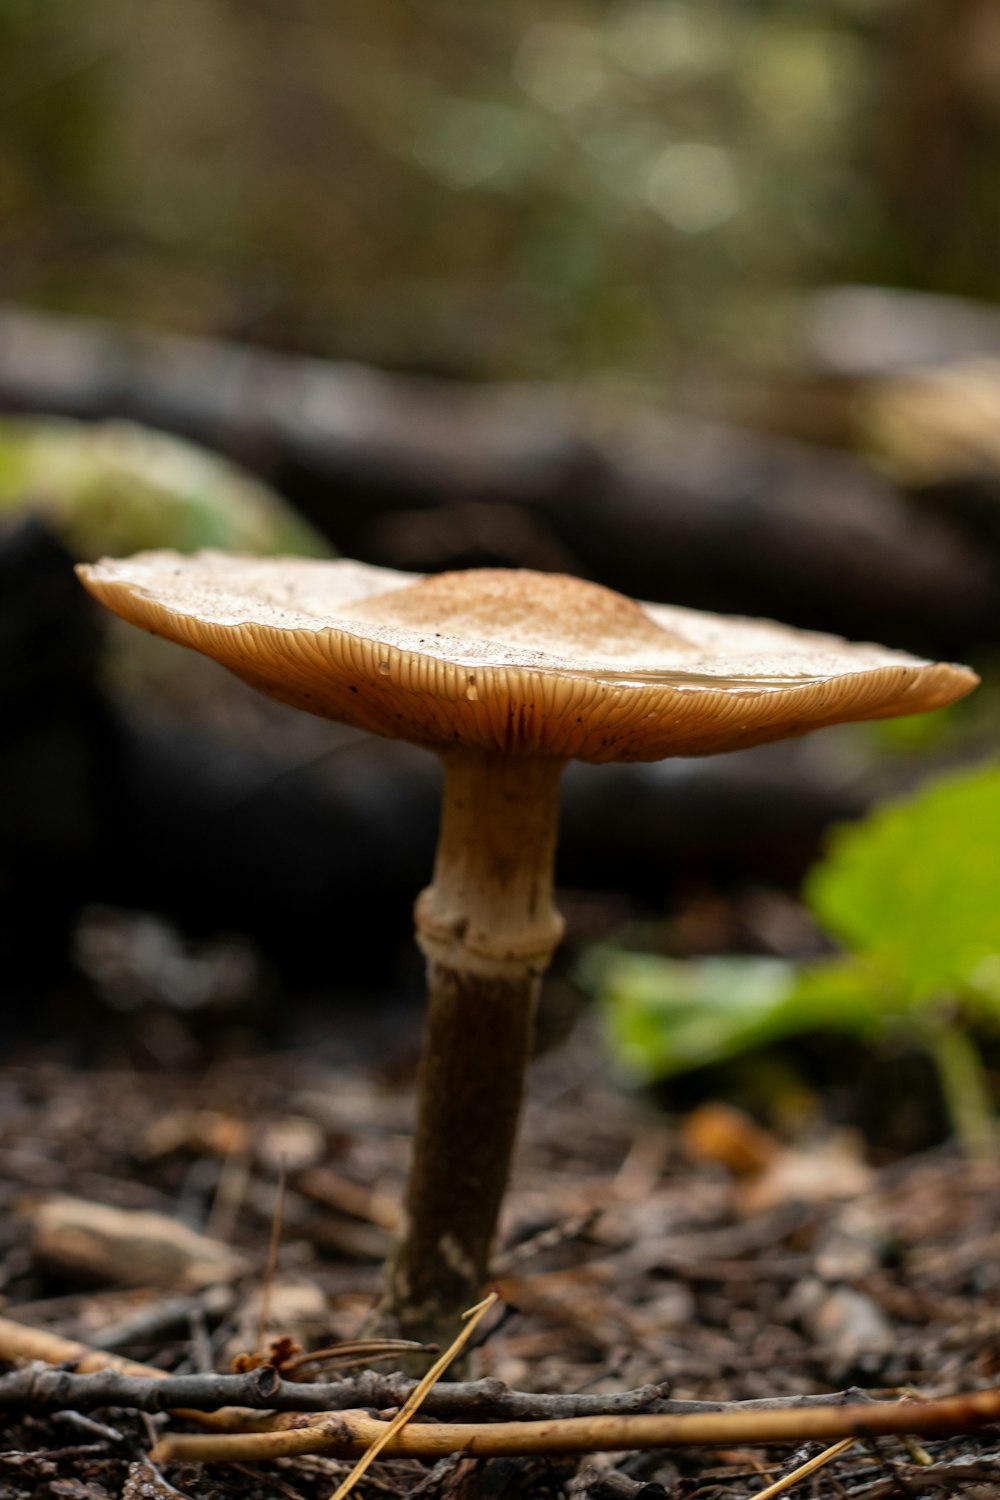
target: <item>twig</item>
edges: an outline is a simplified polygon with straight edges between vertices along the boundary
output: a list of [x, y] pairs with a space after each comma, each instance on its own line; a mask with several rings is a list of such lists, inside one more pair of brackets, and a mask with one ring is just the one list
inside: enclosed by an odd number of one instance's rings
[[223, 1159], [205, 1229], [206, 1233], [222, 1244], [228, 1244], [232, 1237], [251, 1179], [251, 1159], [246, 1149], [242, 1147], [228, 1151]]
[[435, 1344], [428, 1345], [413, 1340], [369, 1338], [341, 1342], [292, 1356], [281, 1361], [281, 1372], [286, 1375], [299, 1371], [309, 1365], [316, 1364], [327, 1370], [348, 1368], [371, 1361], [388, 1359], [397, 1354], [406, 1355], [414, 1353], [438, 1354], [440, 1349]]
[[401, 1212], [398, 1203], [383, 1193], [362, 1186], [324, 1166], [308, 1168], [298, 1175], [296, 1182], [298, 1190], [314, 1200], [394, 1233], [399, 1231]]
[[[305, 1385], [281, 1379], [276, 1369], [268, 1364], [238, 1375], [207, 1373], [173, 1377], [160, 1369], [101, 1351], [52, 1333], [0, 1317], [0, 1359], [26, 1359], [42, 1362], [43, 1367], [21, 1369], [0, 1377], [0, 1406], [9, 1409], [91, 1409], [112, 1404], [150, 1412], [180, 1411], [206, 1425], [228, 1430], [262, 1410], [327, 1411], [344, 1407], [401, 1405], [416, 1383], [404, 1380], [405, 1392], [397, 1387], [368, 1396], [355, 1381]], [[330, 1357], [335, 1367], [412, 1352], [437, 1353], [436, 1348], [406, 1340], [354, 1340], [290, 1360], [281, 1368], [290, 1370], [319, 1357]], [[76, 1366], [76, 1373], [44, 1369], [53, 1364]], [[368, 1372], [374, 1382], [380, 1378], [373, 1372]]]
[[11, 1319], [0, 1317], [0, 1359], [7, 1360], [20, 1359], [39, 1360], [49, 1364], [73, 1364], [81, 1373], [108, 1369], [156, 1379], [164, 1378], [165, 1372], [125, 1357], [105, 1352], [47, 1330], [35, 1328]]
[[[208, 1412], [229, 1401], [242, 1408], [305, 1411], [325, 1411], [362, 1406], [403, 1406], [417, 1383], [400, 1375], [386, 1377], [371, 1371], [351, 1381], [304, 1385], [281, 1380], [272, 1391], [269, 1377], [259, 1370], [236, 1376], [215, 1375], [171, 1376], [158, 1368], [89, 1348], [80, 1342], [0, 1317], [0, 1359], [28, 1359], [52, 1365], [74, 1365], [81, 1375], [60, 1371], [56, 1381], [45, 1371], [19, 1371], [0, 1378], [4, 1405], [89, 1408], [111, 1404], [152, 1411], [184, 1409]], [[613, 1396], [536, 1396], [510, 1391], [501, 1381], [490, 1379], [435, 1387], [425, 1402], [425, 1409], [441, 1417], [472, 1415], [526, 1419], [655, 1409], [666, 1388], [651, 1386]], [[201, 1418], [202, 1423], [223, 1426], [232, 1412]], [[90, 1372], [103, 1372], [98, 1383]]]
[[35, 1449], [16, 1449], [0, 1451], [0, 1465], [10, 1466], [16, 1469], [37, 1469], [46, 1477], [57, 1472], [57, 1465], [60, 1460], [87, 1458], [94, 1456], [107, 1456], [107, 1444], [103, 1442], [79, 1444], [63, 1447]]
[[[158, 1383], [168, 1378], [162, 1370], [120, 1356], [93, 1349], [78, 1341], [65, 1338], [46, 1330], [32, 1328], [13, 1320], [0, 1317], [0, 1359], [39, 1360], [46, 1364], [64, 1364], [74, 1366], [84, 1377], [105, 1371]], [[186, 1416], [203, 1426], [228, 1431], [255, 1413], [230, 1407], [205, 1411], [170, 1407], [176, 1414]], [[272, 1378], [274, 1371], [264, 1366]], [[259, 1376], [262, 1372], [254, 1371], [252, 1375]]]
[[[908, 1401], [686, 1415], [597, 1416], [534, 1422], [446, 1424], [429, 1423], [396, 1432], [383, 1450], [394, 1455], [434, 1457], [457, 1451], [484, 1457], [614, 1451], [645, 1448], [833, 1440], [909, 1432], [944, 1435], [971, 1431], [1000, 1419], [1000, 1387], [919, 1404]], [[270, 1459], [324, 1451], [345, 1457], [360, 1454], [386, 1433], [388, 1424], [354, 1410], [313, 1420], [308, 1428], [250, 1434], [165, 1437], [154, 1451], [155, 1460], [221, 1462]]]
[[[995, 1484], [1000, 1473], [1000, 1461], [996, 1453], [977, 1459], [959, 1458], [937, 1462], [932, 1469], [921, 1466], [906, 1470], [906, 1482], [911, 1491], [937, 1490], [947, 1493], [968, 1485]], [[867, 1500], [881, 1500], [899, 1493], [898, 1476], [880, 1479], [859, 1489], [852, 1489], [851, 1495], [863, 1494]]]
[[105, 1327], [91, 1337], [91, 1347], [110, 1352], [122, 1346], [157, 1339], [174, 1327], [182, 1325], [194, 1315], [201, 1315], [207, 1319], [218, 1320], [231, 1310], [236, 1295], [230, 1286], [220, 1284], [198, 1294], [169, 1296], [142, 1308], [113, 1324]]
[[277, 1195], [271, 1228], [268, 1252], [261, 1293], [257, 1342], [257, 1355], [263, 1356], [265, 1349], [265, 1338], [270, 1315], [271, 1298], [277, 1263], [280, 1239], [283, 1225], [287, 1175], [284, 1157], [281, 1157]]
[[[273, 1366], [264, 1365], [241, 1375], [200, 1374], [159, 1379], [109, 1369], [80, 1374], [34, 1364], [0, 1377], [0, 1410], [92, 1410], [112, 1405], [153, 1413], [183, 1409], [204, 1414], [230, 1405], [261, 1410], [277, 1410], [274, 1399], [281, 1385]], [[292, 1392], [307, 1393], [311, 1387], [291, 1384], [291, 1390], [282, 1392], [284, 1409], [289, 1409]], [[300, 1402], [298, 1410], [310, 1409]], [[329, 1405], [312, 1409], [330, 1410]]]
[[[703, 1415], [718, 1412], [743, 1412], [851, 1404], [870, 1400], [865, 1392], [855, 1389], [824, 1395], [800, 1395], [733, 1402], [676, 1400], [669, 1398], [670, 1383], [650, 1384], [622, 1392], [600, 1394], [580, 1393], [528, 1393], [512, 1390], [497, 1379], [488, 1377], [476, 1381], [438, 1384], [425, 1400], [424, 1411], [440, 1420], [468, 1420], [476, 1417], [517, 1421], [530, 1421], [602, 1415], [658, 1414], [683, 1415]], [[336, 1403], [339, 1409], [400, 1404], [413, 1384], [398, 1374], [382, 1376], [369, 1371], [352, 1382], [358, 1398]]]
[[[843, 1438], [888, 1433], [940, 1434], [966, 1431], [1000, 1419], [1000, 1389], [922, 1403], [870, 1402], [857, 1390], [830, 1397], [796, 1397], [728, 1404], [669, 1401], [662, 1387], [650, 1386], [616, 1396], [534, 1395], [508, 1390], [500, 1381], [486, 1380], [437, 1387], [426, 1396], [425, 1409], [441, 1416], [475, 1411], [513, 1419], [503, 1423], [426, 1424], [396, 1435], [387, 1450], [422, 1457], [461, 1451], [486, 1456], [538, 1452], [612, 1451], [648, 1447]], [[84, 1374], [28, 1368], [0, 1378], [1, 1405], [131, 1406], [150, 1411], [170, 1408], [214, 1427], [244, 1423], [255, 1416], [251, 1406], [302, 1411], [313, 1403], [328, 1413], [336, 1400], [397, 1405], [415, 1386], [403, 1377], [368, 1374], [354, 1381], [312, 1385], [281, 1381], [270, 1365], [240, 1376], [167, 1376], [160, 1370], [0, 1317], [0, 1358], [41, 1360], [50, 1364], [73, 1363]], [[286, 1419], [296, 1424], [283, 1431], [166, 1438], [156, 1450], [162, 1458], [225, 1461], [334, 1451], [345, 1457], [361, 1454], [389, 1426], [354, 1410], [318, 1421], [303, 1415]], [[643, 1408], [658, 1407], [658, 1415], [631, 1415]], [[223, 1402], [221, 1410], [198, 1411], [198, 1403], [211, 1408]], [[204, 1445], [197, 1454], [184, 1447]]]
[[604, 1210], [600, 1207], [591, 1207], [558, 1223], [549, 1226], [494, 1257], [491, 1268], [497, 1277], [507, 1277], [537, 1256], [571, 1240], [582, 1236], [599, 1220]]
[[125, 1440], [124, 1435], [117, 1429], [96, 1421], [74, 1410], [63, 1410], [53, 1414], [52, 1419], [53, 1425], [64, 1425], [72, 1428], [88, 1437], [112, 1444], [122, 1444]]
[[[323, 1383], [305, 1383], [278, 1379], [269, 1365], [242, 1374], [134, 1375], [111, 1368], [83, 1375], [34, 1365], [0, 1376], [0, 1408], [11, 1410], [93, 1409], [115, 1405], [154, 1413], [179, 1409], [207, 1412], [223, 1407], [302, 1413], [403, 1406], [418, 1382], [398, 1374], [385, 1376], [369, 1370], [351, 1380]], [[512, 1390], [495, 1378], [470, 1382], [440, 1383], [424, 1398], [423, 1411], [442, 1420], [481, 1418], [529, 1421], [588, 1416], [651, 1413], [682, 1415], [830, 1407], [866, 1400], [858, 1391], [819, 1396], [796, 1396], [729, 1403], [670, 1400], [667, 1386], [650, 1385], [612, 1394], [539, 1394]]]

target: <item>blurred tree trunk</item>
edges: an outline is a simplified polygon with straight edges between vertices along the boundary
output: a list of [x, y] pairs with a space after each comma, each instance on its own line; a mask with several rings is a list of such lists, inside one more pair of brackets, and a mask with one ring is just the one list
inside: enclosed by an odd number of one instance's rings
[[[885, 108], [883, 131], [883, 179], [891, 203], [901, 216], [896, 232], [903, 260], [916, 284], [941, 285], [942, 271], [955, 290], [996, 296], [995, 260], [982, 257], [983, 237], [997, 214], [996, 180], [1000, 167], [1000, 0], [912, 0], [902, 11], [886, 51]], [[976, 287], [985, 272], [990, 284]]]

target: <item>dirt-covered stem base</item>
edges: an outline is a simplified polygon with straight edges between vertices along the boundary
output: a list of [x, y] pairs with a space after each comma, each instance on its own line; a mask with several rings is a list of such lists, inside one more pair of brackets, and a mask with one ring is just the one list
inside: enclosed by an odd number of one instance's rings
[[418, 1110], [402, 1240], [390, 1267], [384, 1310], [391, 1323], [409, 1337], [451, 1338], [460, 1313], [481, 1296], [516, 1135], [540, 978], [561, 936], [562, 924], [552, 904], [552, 876], [557, 828], [560, 761], [464, 750], [447, 754], [443, 817], [433, 881], [416, 904], [417, 938], [428, 960], [428, 1014], [420, 1074]]

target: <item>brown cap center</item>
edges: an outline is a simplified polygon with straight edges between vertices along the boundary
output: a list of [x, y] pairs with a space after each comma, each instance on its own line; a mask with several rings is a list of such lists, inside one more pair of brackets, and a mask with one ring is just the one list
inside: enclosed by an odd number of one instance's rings
[[472, 572], [454, 572], [426, 577], [406, 587], [370, 597], [339, 611], [344, 618], [367, 619], [427, 634], [496, 641], [508, 646], [555, 651], [564, 656], [636, 657], [643, 649], [693, 651], [693, 644], [654, 621], [639, 603], [595, 583], [561, 575], [545, 575], [542, 588], [537, 572], [479, 568]]

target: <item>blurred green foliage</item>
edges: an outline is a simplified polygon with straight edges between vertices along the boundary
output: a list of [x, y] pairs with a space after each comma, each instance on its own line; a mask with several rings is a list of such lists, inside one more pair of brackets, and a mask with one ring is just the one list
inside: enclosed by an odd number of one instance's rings
[[555, 374], [613, 367], [643, 378], [667, 378], [692, 351], [760, 353], [782, 335], [786, 294], [834, 278], [888, 279], [997, 297], [1000, 275], [988, 226], [1000, 212], [994, 188], [1000, 126], [987, 83], [1000, 43], [970, 3], [937, 38], [938, 0], [517, 0], [497, 7], [450, 0], [148, 0], [0, 1], [0, 239], [7, 297], [322, 352], [474, 375]]
[[238, 467], [182, 440], [126, 422], [82, 423], [61, 419], [0, 419], [0, 524], [30, 513], [42, 516], [77, 560], [92, 560], [102, 555], [120, 556], [148, 548], [169, 547], [186, 553], [206, 546], [260, 554], [281, 553], [328, 556], [329, 546], [273, 492]]
[[976, 1147], [986, 1136], [987, 1091], [964, 1028], [979, 1023], [995, 1030], [1000, 1021], [1000, 766], [993, 766], [935, 783], [912, 797], [878, 808], [864, 821], [835, 830], [828, 853], [807, 878], [804, 895], [813, 914], [846, 951], [844, 955], [802, 964], [760, 957], [725, 957], [681, 962], [652, 955], [598, 950], [584, 964], [583, 981], [597, 990], [614, 1053], [636, 1080], [649, 1081], [708, 1064], [805, 1032], [841, 1032], [873, 1043], [886, 1026], [904, 1027], [933, 1054], [957, 1131]]
[[876, 1035], [882, 1018], [872, 995], [871, 978], [860, 968], [833, 962], [802, 968], [784, 959], [738, 956], [680, 960], [603, 948], [589, 953], [581, 966], [582, 982], [597, 991], [613, 1053], [633, 1082], [648, 1083], [694, 1069], [711, 1066], [806, 1031], [844, 1031], [869, 1041]]

